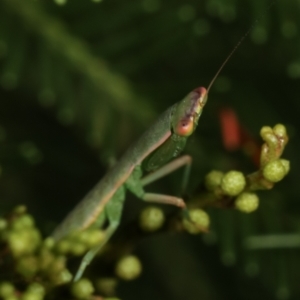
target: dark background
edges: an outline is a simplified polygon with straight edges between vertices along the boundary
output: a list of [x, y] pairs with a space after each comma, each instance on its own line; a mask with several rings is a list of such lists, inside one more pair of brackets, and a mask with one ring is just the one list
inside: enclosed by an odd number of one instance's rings
[[[246, 236], [277, 234], [297, 242], [300, 238], [299, 143], [297, 137], [299, 125], [300, 60], [299, 37], [300, 14], [298, 1], [277, 1], [269, 8], [271, 2], [262, 0], [222, 0], [190, 1], [133, 0], [129, 1], [105, 0], [99, 3], [86, 0], [71, 0], [63, 6], [51, 1], [0, 0], [0, 208], [3, 213], [18, 204], [26, 204], [46, 235], [104, 174], [111, 160], [121, 154], [151, 123], [164, 110], [198, 86], [207, 86], [226, 57], [250, 28], [250, 33], [227, 64], [211, 90], [208, 102], [196, 132], [190, 139], [186, 152], [193, 156], [194, 163], [190, 185], [190, 194], [211, 169], [227, 170], [237, 169], [247, 173], [256, 170], [252, 160], [241, 149], [231, 153], [224, 148], [220, 128], [219, 113], [224, 107], [234, 110], [243, 128], [260, 143], [259, 131], [262, 126], [284, 123], [291, 139], [283, 156], [291, 162], [291, 173], [271, 191], [259, 193], [261, 204], [259, 211], [249, 216], [231, 211], [209, 210], [212, 220], [211, 234], [205, 237], [163, 233], [142, 240], [136, 247], [136, 254], [141, 258], [144, 268], [143, 275], [133, 283], [121, 283], [118, 293], [121, 299], [173, 299], [300, 299], [299, 280], [299, 246], [290, 248], [283, 242], [280, 247], [251, 251], [242, 246]], [[143, 205], [138, 200], [129, 198], [124, 211], [124, 221], [136, 218]], [[156, 185], [157, 189], [175, 193], [180, 172]]]

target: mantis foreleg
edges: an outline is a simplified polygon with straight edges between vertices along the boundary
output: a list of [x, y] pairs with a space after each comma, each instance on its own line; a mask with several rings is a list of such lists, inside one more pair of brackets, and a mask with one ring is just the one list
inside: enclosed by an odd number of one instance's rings
[[191, 156], [187, 155], [183, 155], [183, 156], [177, 158], [165, 165], [159, 169], [147, 175], [141, 179], [141, 183], [143, 187], [173, 172], [183, 166], [185, 166], [183, 177], [181, 190], [181, 194], [183, 194], [184, 193], [188, 182], [192, 160]]

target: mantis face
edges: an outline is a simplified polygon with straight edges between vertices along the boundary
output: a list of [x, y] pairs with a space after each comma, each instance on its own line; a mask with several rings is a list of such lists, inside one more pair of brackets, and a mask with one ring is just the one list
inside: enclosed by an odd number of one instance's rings
[[187, 95], [181, 102], [179, 102], [174, 113], [172, 121], [172, 129], [175, 134], [179, 136], [186, 137], [192, 134], [197, 126], [199, 118], [206, 103], [207, 99], [207, 90], [203, 87], [199, 87], [194, 90]]
[[199, 87], [188, 94], [182, 101], [175, 104], [172, 112], [171, 121], [171, 128], [172, 133], [170, 137], [143, 161], [143, 168], [147, 171], [152, 171], [167, 163], [171, 159], [178, 156], [184, 148], [188, 137], [192, 134], [196, 127], [203, 108], [206, 102], [207, 98], [207, 92], [205, 88]]

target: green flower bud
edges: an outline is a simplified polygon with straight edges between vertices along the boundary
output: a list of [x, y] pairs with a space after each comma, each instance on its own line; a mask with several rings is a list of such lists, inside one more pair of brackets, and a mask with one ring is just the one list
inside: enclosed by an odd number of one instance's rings
[[125, 257], [124, 257], [118, 261], [117, 266], [116, 264], [115, 272], [117, 276], [124, 280], [132, 280], [138, 277], [140, 274], [142, 270], [142, 266], [139, 260], [136, 256], [130, 255]]
[[267, 134], [273, 134], [273, 131], [271, 127], [269, 126], [263, 126], [260, 131], [260, 134], [263, 139], [265, 138], [263, 137]]
[[88, 250], [86, 245], [83, 244], [79, 242], [74, 242], [69, 244], [71, 244], [71, 246], [70, 253], [76, 256], [80, 256], [82, 255]]
[[283, 138], [287, 136], [287, 134], [285, 126], [281, 124], [276, 124], [273, 128], [274, 133], [275, 135], [280, 137]]
[[144, 231], [148, 232], [152, 232], [157, 230], [161, 228], [165, 220], [165, 217], [163, 212], [160, 208], [152, 206], [148, 206], [150, 207], [145, 208], [140, 215], [139, 222], [140, 226]]
[[43, 285], [39, 283], [35, 282], [36, 283], [31, 283], [28, 287], [26, 292], [28, 292], [39, 295], [42, 297], [45, 295], [45, 289]]
[[43, 248], [50, 249], [52, 249], [53, 248], [55, 244], [55, 240], [51, 237], [47, 237], [49, 238], [44, 239], [43, 244]]
[[183, 226], [188, 233], [193, 234], [198, 234], [202, 232], [206, 232], [208, 229], [210, 224], [210, 220], [209, 216], [204, 210], [200, 209], [192, 209], [189, 211], [190, 219], [192, 220], [184, 219], [183, 222]]
[[71, 243], [68, 239], [63, 239], [59, 241], [58, 241], [56, 245], [55, 246], [56, 251], [61, 254], [66, 254], [70, 252], [71, 252], [72, 245], [72, 241]]
[[30, 254], [34, 252], [40, 244], [41, 242], [41, 236], [38, 230], [37, 230], [33, 228], [27, 228], [27, 229], [12, 231], [7, 234], [7, 242], [12, 253], [15, 257], [17, 257], [26, 254]]
[[48, 271], [49, 265], [53, 263], [55, 259], [53, 252], [51, 252], [47, 249], [43, 248], [45, 249], [41, 249], [38, 260], [39, 268], [40, 270], [44, 270]]
[[6, 296], [5, 300], [19, 300], [20, 298], [16, 295], [11, 295], [7, 297]]
[[8, 233], [6, 238], [10, 249], [15, 257], [17, 257], [26, 254], [30, 254], [34, 252], [40, 244], [41, 242], [41, 236], [38, 230], [37, 230], [33, 228], [24, 228], [26, 229], [13, 230]]
[[92, 284], [88, 279], [83, 278], [78, 281], [72, 284], [71, 289], [71, 291], [72, 295], [80, 299], [88, 299], [94, 291], [94, 288]]
[[245, 187], [246, 183], [245, 177], [244, 176], [241, 172], [237, 171], [229, 171], [224, 175], [222, 179], [221, 186], [222, 189], [225, 194], [231, 196], [235, 196], [242, 192]]
[[66, 262], [66, 257], [64, 256], [57, 256], [52, 262], [49, 266], [47, 270], [48, 273], [51, 274], [55, 274], [59, 273], [64, 270], [65, 270]]
[[7, 237], [7, 241], [10, 249], [15, 257], [18, 257], [24, 254], [30, 253], [30, 251], [28, 251], [28, 241], [27, 239], [23, 237], [23, 235], [18, 232], [10, 232], [10, 233]]
[[286, 174], [288, 174], [290, 170], [290, 161], [289, 161], [285, 159], [279, 159], [284, 167], [286, 172]]
[[5, 298], [9, 297], [10, 296], [14, 295], [15, 289], [15, 287], [9, 282], [1, 282], [0, 285], [0, 297]]
[[105, 277], [107, 278], [100, 277], [96, 282], [96, 287], [100, 294], [110, 295], [114, 295], [116, 292], [116, 288], [118, 283], [118, 279], [115, 277]]
[[20, 205], [16, 207], [15, 207], [13, 211], [15, 214], [23, 214], [27, 211], [27, 207], [24, 205]]
[[24, 214], [17, 218], [13, 221], [11, 226], [13, 230], [22, 230], [28, 228], [33, 228], [34, 226], [34, 219], [28, 214]]
[[248, 193], [246, 192], [241, 194], [236, 198], [235, 203], [235, 207], [240, 211], [246, 213], [250, 213], [254, 211], [258, 208], [259, 204], [259, 200], [258, 196], [254, 193]]
[[65, 269], [58, 273], [60, 274], [55, 274], [53, 277], [54, 280], [52, 281], [58, 285], [65, 284], [71, 282], [71, 281], [73, 277], [69, 270]]
[[2, 231], [6, 229], [8, 224], [6, 219], [2, 218], [0, 218], [0, 231]]
[[205, 186], [208, 191], [213, 191], [222, 184], [221, 183], [224, 173], [220, 171], [213, 170], [206, 175], [205, 180]]
[[23, 276], [28, 279], [31, 278], [37, 273], [38, 269], [38, 261], [36, 257], [32, 256], [24, 256], [17, 260], [16, 269], [17, 272]]
[[23, 300], [43, 300], [43, 296], [42, 296], [38, 294], [36, 294], [32, 292], [27, 291], [23, 293], [20, 299]]
[[105, 237], [105, 233], [103, 230], [95, 229], [90, 229], [85, 231], [85, 234], [81, 235], [79, 239], [87, 248], [91, 248], [99, 244]]
[[91, 247], [91, 248], [97, 245], [104, 240], [105, 236], [105, 232], [103, 230], [95, 229], [90, 233], [89, 238], [87, 242], [89, 247]]
[[86, 244], [88, 239], [89, 239], [90, 230], [88, 229], [84, 230], [79, 232], [78, 233], [76, 237], [74, 237], [74, 241], [77, 242], [84, 244]]
[[263, 176], [268, 180], [272, 182], [278, 182], [283, 179], [289, 170], [289, 163], [287, 160], [277, 159], [279, 160], [272, 161], [267, 164], [266, 165], [263, 169]]

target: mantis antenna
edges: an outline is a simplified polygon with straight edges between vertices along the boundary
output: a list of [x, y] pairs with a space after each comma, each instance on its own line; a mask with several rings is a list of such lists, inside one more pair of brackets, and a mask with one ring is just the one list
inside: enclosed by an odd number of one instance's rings
[[[229, 60], [239, 47], [244, 41], [245, 39], [253, 29], [258, 21], [260, 20], [262, 16], [261, 17], [256, 19], [251, 26], [247, 31], [240, 39], [236, 45], [233, 49], [229, 54], [216, 73], [209, 84], [207, 89], [207, 93], [209, 93], [209, 91], [212, 86], [222, 70]], [[269, 5], [266, 10], [267, 12], [277, 1], [278, 0], [273, 0]]]
[[[249, 34], [255, 25], [254, 23], [248, 30], [241, 38], [233, 49], [226, 58], [219, 68], [209, 84], [207, 89], [207, 93], [209, 93], [209, 91], [212, 86], [222, 70], [232, 56], [243, 42], [245, 39]], [[254, 21], [257, 22], [257, 21], [258, 20]]]

